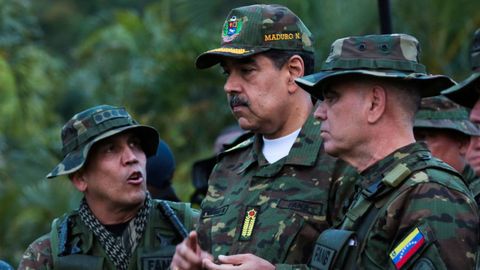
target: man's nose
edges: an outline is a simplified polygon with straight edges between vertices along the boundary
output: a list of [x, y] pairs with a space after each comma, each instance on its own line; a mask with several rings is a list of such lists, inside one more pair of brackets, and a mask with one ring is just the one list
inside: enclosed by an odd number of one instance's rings
[[314, 117], [319, 120], [323, 121], [326, 120], [326, 116], [327, 116], [326, 112], [326, 108], [325, 107], [324, 102], [320, 101], [318, 101], [318, 103], [314, 112]]
[[236, 93], [237, 93], [241, 90], [238, 76], [233, 73], [228, 76], [224, 85], [224, 90], [227, 94]]
[[138, 159], [137, 154], [134, 150], [133, 148], [128, 145], [126, 145], [123, 150], [122, 153], [122, 157], [123, 161], [125, 164], [129, 164], [138, 162]]

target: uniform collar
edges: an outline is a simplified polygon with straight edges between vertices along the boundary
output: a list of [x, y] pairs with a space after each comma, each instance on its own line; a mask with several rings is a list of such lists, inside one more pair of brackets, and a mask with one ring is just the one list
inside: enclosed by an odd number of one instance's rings
[[426, 155], [431, 156], [431, 154], [424, 142], [416, 142], [402, 147], [394, 151], [390, 154], [381, 160], [375, 163], [362, 172], [361, 173], [362, 178], [364, 179], [361, 184], [364, 187], [368, 186], [377, 180], [383, 178], [385, 174], [394, 168], [399, 162], [408, 163], [414, 162], [419, 159]]
[[[313, 166], [315, 163], [321, 148], [323, 140], [320, 136], [320, 128], [321, 122], [315, 119], [312, 113], [307, 119], [300, 132], [288, 155], [285, 157], [270, 165], [265, 158], [261, 150], [263, 145], [262, 134], [257, 134], [241, 144], [243, 148], [253, 143], [253, 147], [251, 149], [242, 165], [236, 171], [240, 173], [244, 171], [250, 166], [256, 162], [259, 164], [259, 167], [268, 167], [268, 172], [264, 176], [273, 175], [281, 169], [285, 165], [309, 166]], [[238, 146], [234, 148], [239, 148]]]

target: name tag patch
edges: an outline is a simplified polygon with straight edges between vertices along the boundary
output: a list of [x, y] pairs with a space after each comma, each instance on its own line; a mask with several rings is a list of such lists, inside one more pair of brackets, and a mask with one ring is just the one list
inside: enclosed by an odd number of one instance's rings
[[142, 269], [145, 270], [161, 270], [168, 269], [171, 263], [171, 257], [146, 257], [142, 258]]
[[203, 209], [202, 214], [201, 213], [202, 218], [207, 218], [211, 217], [218, 216], [225, 214], [228, 208], [228, 205], [218, 208]]
[[281, 199], [277, 207], [279, 208], [286, 209], [290, 209], [296, 211], [313, 215], [322, 215], [323, 209], [323, 205], [320, 203], [316, 203], [308, 202], [297, 200], [287, 200]]

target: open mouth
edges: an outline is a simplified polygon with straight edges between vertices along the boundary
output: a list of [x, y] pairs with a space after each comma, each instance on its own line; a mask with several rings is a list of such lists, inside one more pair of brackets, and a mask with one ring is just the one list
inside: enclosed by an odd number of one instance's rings
[[128, 177], [127, 182], [131, 184], [141, 184], [143, 181], [143, 176], [141, 172], [137, 171], [135, 172], [134, 172]]

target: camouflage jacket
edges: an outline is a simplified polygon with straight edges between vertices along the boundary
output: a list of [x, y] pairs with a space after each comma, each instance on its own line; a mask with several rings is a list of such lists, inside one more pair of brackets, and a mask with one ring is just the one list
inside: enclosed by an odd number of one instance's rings
[[[110, 269], [115, 269], [114, 265], [108, 258], [96, 237], [81, 220], [76, 210], [55, 220], [52, 224], [52, 231], [34, 241], [27, 249], [23, 255], [18, 270], [25, 270], [33, 269], [37, 270], [64, 269], [87, 269], [91, 270]], [[182, 241], [171, 225], [158, 208], [158, 201], [154, 200], [145, 232], [130, 261], [128, 270], [137, 269], [168, 269], [175, 250], [175, 246]], [[178, 217], [185, 225], [188, 230], [193, 230], [198, 218], [198, 212], [190, 208], [189, 204], [182, 203], [168, 202]], [[68, 228], [68, 232], [62, 234], [61, 224], [71, 224]], [[64, 246], [68, 252], [60, 251], [58, 246]], [[62, 239], [62, 235], [68, 235], [66, 239]], [[63, 254], [58, 256], [54, 254]]]
[[478, 207], [480, 207], [480, 177], [477, 176], [475, 172], [471, 166], [467, 164], [464, 169], [462, 173], [462, 175], [468, 186], [472, 192], [474, 196], [476, 202]]
[[288, 155], [272, 164], [268, 163], [262, 153], [262, 139], [258, 134], [222, 153], [209, 179], [209, 186], [207, 194], [201, 205], [202, 211], [198, 229], [199, 239], [202, 249], [211, 252], [213, 256], [251, 253], [263, 258], [276, 265], [278, 269], [294, 268], [298, 269], [306, 267], [301, 265], [308, 263], [315, 240], [320, 232], [332, 225], [328, 212], [335, 207], [327, 205], [332, 181], [342, 175], [346, 163], [330, 157], [324, 152], [322, 140], [320, 136], [320, 123], [310, 116], [304, 125]]
[[[399, 149], [362, 172], [362, 181], [358, 181], [359, 187], [355, 200], [359, 198], [362, 193], [369, 195], [368, 199], [377, 211], [374, 216], [365, 215], [363, 219], [358, 219], [353, 228], [346, 228], [361, 231], [361, 223], [365, 222], [367, 230], [362, 242], [358, 244], [360, 248], [356, 261], [360, 269], [409, 269], [414, 266], [423, 269], [474, 269], [475, 259], [479, 236], [479, 225], [478, 209], [472, 195], [456, 171], [445, 163], [432, 157], [429, 151], [424, 143], [414, 143]], [[436, 164], [435, 168], [427, 164]]]

